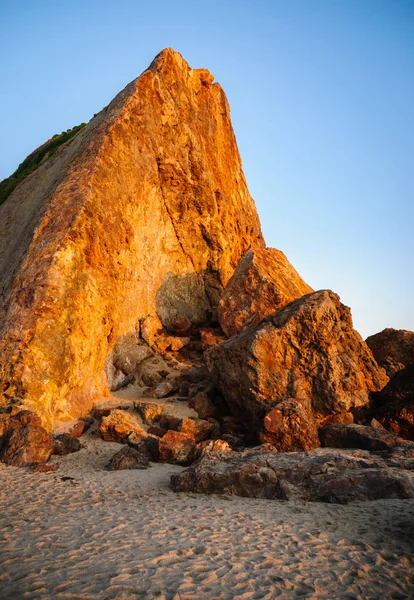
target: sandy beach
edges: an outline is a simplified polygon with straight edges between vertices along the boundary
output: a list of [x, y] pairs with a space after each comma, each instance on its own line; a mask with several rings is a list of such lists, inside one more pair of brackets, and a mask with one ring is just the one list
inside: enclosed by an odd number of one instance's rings
[[174, 494], [169, 488], [169, 475], [180, 470], [179, 466], [154, 464], [147, 470], [108, 472], [102, 468], [120, 445], [101, 441], [93, 430], [81, 439], [87, 447], [75, 454], [51, 459], [60, 466], [55, 473], [36, 474], [24, 469], [1, 466], [0, 553], [0, 598], [5, 599], [111, 599], [123, 600], [141, 598], [177, 600], [206, 598], [210, 599], [335, 598], [358, 599], [412, 598], [414, 594], [414, 500], [386, 500], [346, 506], [314, 503], [272, 501], [232, 497]]

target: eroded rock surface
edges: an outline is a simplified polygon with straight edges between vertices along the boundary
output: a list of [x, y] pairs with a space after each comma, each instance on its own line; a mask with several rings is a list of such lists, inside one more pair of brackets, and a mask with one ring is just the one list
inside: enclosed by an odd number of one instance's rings
[[367, 338], [366, 342], [370, 348], [376, 361], [385, 368], [389, 377], [405, 367], [410, 365], [414, 365], [414, 332], [405, 330], [399, 330], [387, 328], [382, 331]]
[[379, 368], [366, 344], [353, 328], [350, 310], [341, 303], [338, 296], [330, 291], [320, 291], [302, 297], [264, 319], [260, 324], [216, 346], [206, 353], [207, 364], [215, 381], [235, 416], [258, 432], [262, 430], [264, 416], [280, 402], [289, 398], [308, 399], [314, 417], [321, 418], [330, 414], [348, 412], [351, 408], [367, 405], [370, 391], [378, 391], [387, 383], [388, 379], [383, 369]]
[[[144, 73], [131, 83], [102, 111], [28, 177], [14, 191], [0, 209], [0, 404], [5, 406], [18, 400], [38, 413], [44, 426], [52, 430], [55, 420], [70, 421], [86, 414], [96, 398], [108, 393], [106, 362], [118, 339], [140, 328], [151, 343], [161, 327], [183, 335], [215, 314], [221, 293], [248, 247], [265, 247], [256, 210], [247, 188], [223, 90], [206, 69], [191, 69], [181, 55], [168, 48], [160, 53]], [[111, 386], [123, 385], [126, 370], [137, 367], [119, 355]]]
[[263, 249], [249, 250], [240, 262], [222, 294], [219, 304], [218, 317], [221, 327], [229, 337], [236, 335], [243, 330], [256, 325], [265, 317], [290, 303], [294, 300], [313, 291], [311, 287], [305, 283], [281, 251], [271, 248]]
[[216, 493], [261, 498], [288, 500], [300, 500], [337, 503], [357, 502], [387, 498], [414, 498], [414, 461], [402, 454], [381, 457], [365, 451], [333, 450], [320, 449], [307, 452], [278, 453], [259, 448], [245, 453], [229, 452], [211, 452], [203, 454], [199, 460], [180, 474], [174, 474], [171, 478], [172, 489], [177, 492]]
[[270, 443], [279, 451], [284, 452], [309, 450], [320, 446], [318, 434], [318, 425], [312, 414], [310, 404], [308, 400], [295, 399], [289, 399], [282, 401], [264, 417], [263, 430], [260, 434], [260, 439], [262, 443]]
[[102, 439], [109, 441], [121, 443], [125, 443], [127, 439], [132, 433], [141, 439], [146, 437], [148, 435], [140, 425], [134, 415], [122, 410], [113, 409], [108, 416], [104, 416], [100, 422], [99, 429]]
[[395, 434], [405, 439], [414, 441], [414, 365], [410, 365], [395, 374], [390, 381], [379, 393], [374, 395], [376, 404], [375, 413], [376, 419], [387, 429], [391, 431]]

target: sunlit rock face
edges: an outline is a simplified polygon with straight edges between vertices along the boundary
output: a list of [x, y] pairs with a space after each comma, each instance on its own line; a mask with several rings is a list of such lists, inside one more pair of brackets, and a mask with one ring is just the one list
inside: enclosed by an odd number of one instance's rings
[[248, 247], [264, 247], [257, 213], [247, 188], [224, 93], [207, 70], [192, 70], [179, 54], [170, 49], [162, 51], [144, 73], [125, 88], [112, 103], [18, 186], [0, 210], [0, 405], [15, 403], [37, 412], [49, 430], [56, 419], [69, 420], [86, 413], [97, 397], [108, 392], [105, 362], [119, 336], [136, 331], [141, 319], [158, 316], [165, 328], [173, 331], [208, 319], [215, 314], [220, 294]]

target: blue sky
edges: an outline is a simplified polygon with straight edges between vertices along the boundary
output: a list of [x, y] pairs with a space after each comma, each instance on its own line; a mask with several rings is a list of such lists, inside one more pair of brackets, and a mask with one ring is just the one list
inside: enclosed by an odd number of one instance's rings
[[24, 157], [52, 135], [90, 118], [147, 67], [159, 50], [169, 46], [182, 53], [193, 68], [207, 67], [222, 85], [231, 105], [232, 119], [249, 187], [258, 208], [267, 245], [282, 249], [306, 281], [315, 289], [332, 288], [352, 310], [355, 326], [364, 337], [387, 327], [414, 329], [414, 0], [287, 0], [189, 1], [76, 0], [58, 1], [0, 0], [0, 115], [0, 180], [12, 173]]

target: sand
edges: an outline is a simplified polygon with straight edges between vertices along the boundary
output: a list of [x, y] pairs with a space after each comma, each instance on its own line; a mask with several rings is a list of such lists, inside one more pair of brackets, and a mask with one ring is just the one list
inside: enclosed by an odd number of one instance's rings
[[232, 599], [315, 598], [378, 599], [414, 598], [414, 500], [378, 501], [346, 506], [173, 493], [169, 488], [169, 476], [182, 468], [171, 465], [153, 465], [147, 470], [108, 472], [102, 468], [120, 445], [101, 441], [94, 430], [81, 438], [88, 447], [67, 457], [53, 457], [53, 462], [59, 463], [59, 471], [47, 474], [35, 474], [26, 469], [0, 466], [0, 599], [111, 599], [126, 600], [138, 598], [161, 599]]

